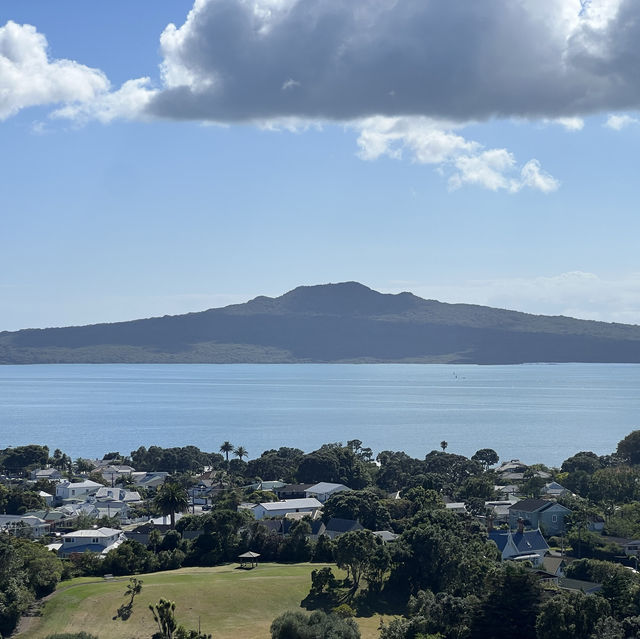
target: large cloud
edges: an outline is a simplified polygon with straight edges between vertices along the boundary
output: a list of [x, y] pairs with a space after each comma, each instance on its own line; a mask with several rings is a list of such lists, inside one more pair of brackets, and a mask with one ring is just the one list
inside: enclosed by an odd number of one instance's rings
[[0, 27], [0, 120], [4, 120], [26, 107], [60, 102], [89, 101], [109, 89], [109, 82], [102, 72], [69, 60], [58, 60], [50, 61], [47, 54], [47, 39], [31, 25], [19, 25], [11, 21]]
[[232, 122], [290, 117], [329, 120], [352, 120], [376, 115], [397, 116], [420, 116], [464, 122], [494, 117], [567, 118], [602, 111], [634, 110], [640, 107], [640, 3], [636, 0], [563, 0], [551, 3], [534, 0], [491, 0], [485, 3], [460, 0], [197, 0], [184, 25], [166, 27], [161, 39], [165, 88], [152, 98], [148, 108], [161, 117]]

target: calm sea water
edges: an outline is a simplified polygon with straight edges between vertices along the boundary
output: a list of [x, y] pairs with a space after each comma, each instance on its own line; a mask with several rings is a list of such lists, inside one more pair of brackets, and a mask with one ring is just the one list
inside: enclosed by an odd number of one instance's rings
[[31, 443], [47, 444], [52, 450], [57, 447], [74, 457], [93, 457], [116, 450], [127, 454], [141, 445], [179, 446], [193, 444], [207, 451], [217, 451], [224, 439], [245, 447], [253, 458], [270, 447], [295, 446], [309, 452], [323, 443], [359, 438], [376, 452], [387, 449], [402, 450], [420, 458], [446, 440], [450, 451], [470, 455], [483, 446], [494, 448], [502, 459], [513, 458], [556, 465], [579, 450], [591, 450], [601, 455], [613, 451], [619, 439], [640, 425], [640, 365], [601, 365], [565, 364], [509, 366], [389, 365], [60, 365], [0, 366], [0, 448]]

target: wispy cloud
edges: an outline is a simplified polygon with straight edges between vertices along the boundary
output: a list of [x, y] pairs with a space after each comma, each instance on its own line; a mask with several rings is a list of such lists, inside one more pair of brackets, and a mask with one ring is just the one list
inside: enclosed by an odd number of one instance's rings
[[605, 126], [616, 131], [619, 131], [629, 126], [640, 124], [640, 119], [631, 116], [627, 114], [618, 115], [614, 114], [610, 114], [606, 122]]
[[386, 289], [390, 292], [399, 292], [407, 289], [422, 297], [453, 303], [471, 303], [522, 311], [536, 314], [561, 315], [603, 321], [640, 324], [640, 273], [631, 273], [617, 277], [605, 277], [594, 273], [579, 271], [573, 271], [549, 276], [469, 280], [461, 283], [427, 284], [422, 283], [392, 284]]

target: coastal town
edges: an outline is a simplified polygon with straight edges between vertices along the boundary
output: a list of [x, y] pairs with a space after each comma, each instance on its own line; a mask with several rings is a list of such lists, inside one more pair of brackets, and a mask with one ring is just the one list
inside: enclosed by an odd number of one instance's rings
[[[375, 456], [360, 440], [325, 445], [311, 453], [289, 448], [272, 449], [251, 460], [245, 448], [225, 441], [216, 453], [205, 453], [192, 446], [177, 449], [141, 448], [127, 456], [109, 452], [102, 459], [75, 459], [37, 444], [1, 451], [0, 524], [2, 544], [30, 544], [48, 557], [49, 582], [28, 600], [38, 609], [39, 595], [52, 593], [59, 583], [85, 575], [105, 580], [196, 566], [237, 566], [249, 569], [268, 565], [317, 564], [308, 585], [318, 608], [330, 616], [340, 611], [342, 623], [357, 621], [363, 610], [390, 609], [395, 614], [380, 618], [379, 636], [388, 639], [416, 636], [417, 628], [429, 629], [443, 636], [472, 637], [484, 606], [489, 605], [488, 582], [499, 574], [503, 590], [524, 579], [535, 596], [522, 635], [546, 639], [544, 627], [553, 602], [569, 602], [577, 615], [584, 616], [589, 596], [602, 605], [591, 621], [590, 634], [604, 618], [612, 628], [634, 618], [636, 595], [640, 590], [637, 568], [640, 539], [639, 477], [640, 431], [633, 431], [608, 457], [580, 451], [555, 469], [514, 459], [501, 462], [493, 448], [481, 449], [469, 458], [449, 452], [445, 441], [419, 461], [401, 452], [384, 451]], [[453, 597], [464, 612], [457, 622], [436, 622], [434, 613], [416, 613], [414, 602], [425, 594]], [[3, 634], [23, 625], [18, 621], [29, 609], [0, 617]]]

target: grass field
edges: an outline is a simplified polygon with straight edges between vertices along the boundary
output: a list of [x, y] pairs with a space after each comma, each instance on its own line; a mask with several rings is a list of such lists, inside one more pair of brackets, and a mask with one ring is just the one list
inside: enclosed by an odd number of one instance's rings
[[[214, 634], [214, 639], [268, 639], [271, 621], [285, 610], [297, 610], [310, 589], [310, 573], [318, 564], [296, 564], [292, 565], [264, 564], [253, 570], [240, 570], [234, 565], [205, 568], [189, 568], [172, 571], [141, 575], [144, 585], [141, 593], [135, 600], [131, 617], [127, 620], [113, 619], [119, 606], [127, 601], [124, 594], [128, 582], [127, 578], [89, 581], [85, 578], [64, 582], [45, 604], [42, 616], [30, 619], [26, 628], [17, 636], [21, 639], [41, 639], [53, 633], [87, 631], [103, 639], [149, 639], [156, 629], [148, 605], [156, 602], [162, 597], [176, 602], [176, 615], [178, 622], [188, 628], [198, 628], [199, 621], [203, 632]], [[364, 639], [377, 638], [380, 615], [357, 619]]]

